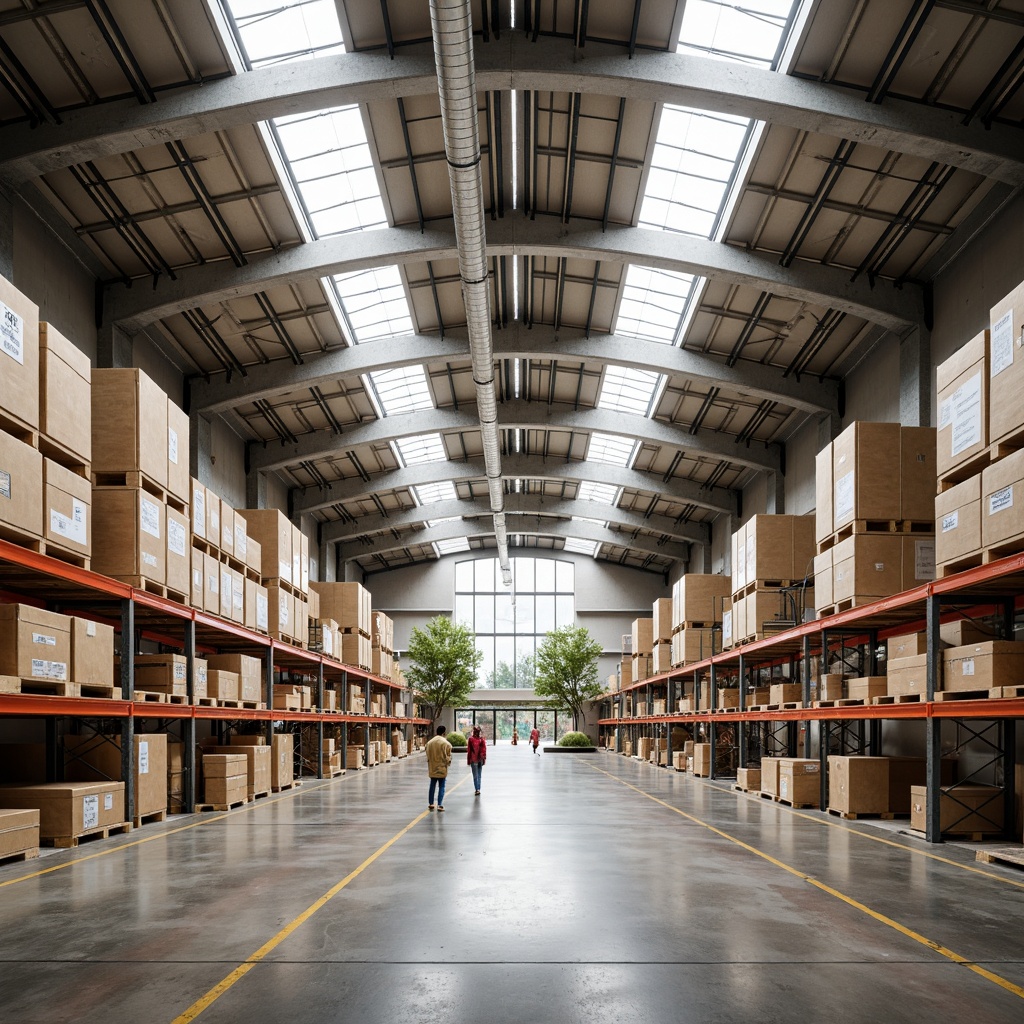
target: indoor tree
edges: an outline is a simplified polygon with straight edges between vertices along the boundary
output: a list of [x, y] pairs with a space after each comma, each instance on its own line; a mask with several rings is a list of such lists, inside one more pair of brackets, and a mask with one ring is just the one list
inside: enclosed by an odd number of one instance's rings
[[410, 665], [405, 671], [405, 675], [419, 703], [430, 709], [431, 732], [444, 706], [457, 707], [465, 703], [476, 682], [477, 670], [484, 656], [476, 647], [475, 636], [466, 626], [453, 622], [450, 618], [439, 615], [429, 620], [423, 629], [413, 627], [407, 653]]
[[547, 633], [545, 639], [537, 650], [535, 660], [535, 692], [539, 696], [548, 698], [548, 705], [558, 710], [568, 710], [573, 716], [573, 730], [577, 729], [585, 704], [596, 699], [603, 691], [598, 682], [598, 661], [603, 649], [584, 626], [567, 625]]

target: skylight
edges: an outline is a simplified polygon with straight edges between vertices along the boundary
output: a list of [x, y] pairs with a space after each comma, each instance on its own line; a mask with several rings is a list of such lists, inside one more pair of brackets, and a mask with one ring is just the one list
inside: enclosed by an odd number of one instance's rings
[[662, 382], [662, 375], [649, 371], [640, 370], [629, 367], [609, 366], [605, 369], [601, 390], [596, 404], [600, 408], [649, 416], [654, 398]]
[[384, 267], [338, 275], [333, 279], [344, 308], [353, 342], [359, 343], [413, 332], [413, 326], [401, 278], [397, 267]]
[[252, 67], [281, 63], [344, 52], [342, 37], [334, 0], [300, 0], [290, 3], [271, 0], [228, 0], [227, 4]]
[[580, 482], [577, 492], [577, 499], [615, 505], [619, 489], [611, 485], [596, 483], [588, 481]]
[[627, 272], [614, 333], [671, 344], [677, 343], [683, 317], [696, 280], [693, 275], [629, 265]]
[[439, 557], [447, 554], [471, 550], [468, 540], [464, 538], [453, 538], [446, 540], [438, 541], [433, 544]]
[[418, 504], [422, 506], [448, 500], [453, 500], [457, 498], [455, 486], [450, 480], [443, 482], [419, 485], [412, 488]]
[[462, 519], [461, 515], [452, 517], [444, 517], [437, 519], [426, 520], [425, 522], [427, 527], [434, 527], [445, 523], [458, 521]]
[[423, 366], [417, 365], [378, 371], [368, 375], [381, 408], [386, 416], [434, 408]]
[[591, 435], [587, 453], [587, 460], [622, 467], [631, 465], [638, 442], [613, 435], [595, 433]]
[[447, 455], [441, 435], [437, 433], [404, 438], [392, 441], [392, 447], [396, 455], [403, 466], [446, 461]]
[[742, 0], [741, 4], [725, 0], [686, 0], [678, 49], [682, 53], [689, 52], [725, 61], [740, 62], [769, 67], [774, 63], [790, 13], [799, 5], [800, 0]]
[[570, 538], [564, 541], [563, 548], [565, 551], [578, 553], [589, 556], [594, 556], [598, 548], [597, 542], [581, 540], [576, 538]]
[[572, 522], [590, 524], [603, 528], [607, 527], [607, 522], [602, 520], [586, 517], [570, 516]]

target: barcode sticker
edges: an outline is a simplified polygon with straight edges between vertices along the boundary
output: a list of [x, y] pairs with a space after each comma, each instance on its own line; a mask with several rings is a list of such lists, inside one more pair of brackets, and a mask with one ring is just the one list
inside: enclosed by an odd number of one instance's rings
[[957, 510], [943, 517], [941, 523], [941, 532], [944, 533], [957, 529], [959, 521], [959, 512]]
[[63, 681], [67, 679], [67, 662], [44, 659], [31, 659], [31, 678], [42, 678]]
[[206, 531], [206, 508], [205, 491], [201, 489], [196, 489], [193, 494], [193, 528], [194, 532], [202, 537], [205, 537]]
[[995, 492], [989, 496], [989, 515], [992, 516], [1013, 506], [1013, 485]]
[[105, 793], [104, 796], [104, 810], [109, 811], [113, 809], [114, 803], [114, 797], [112, 793]]
[[1014, 357], [1013, 348], [1013, 312], [1012, 307], [992, 325], [990, 337], [990, 376], [993, 378], [1012, 365]]
[[168, 458], [170, 463], [178, 465], [178, 435], [175, 429], [168, 427]]
[[140, 528], [146, 533], [157, 539], [161, 538], [160, 517], [161, 509], [159, 505], [145, 497], [141, 497], [140, 504]]
[[8, 356], [20, 364], [24, 366], [24, 322], [22, 317], [4, 303], [0, 301], [0, 349]]
[[148, 741], [140, 741], [138, 755], [138, 770], [140, 775], [149, 773], [149, 752]]
[[975, 676], [975, 662], [973, 658], [963, 659], [961, 666], [961, 674], [964, 676]]
[[83, 829], [91, 829], [97, 827], [99, 822], [99, 799], [98, 795], [91, 795], [83, 797], [82, 819]]
[[55, 635], [44, 634], [33, 632], [32, 635], [32, 642], [35, 644], [47, 646], [56, 646], [56, 639]]
[[852, 470], [835, 480], [833, 515], [835, 524], [839, 524], [854, 516], [855, 505], [854, 470]]
[[981, 372], [979, 371], [963, 384], [952, 396], [952, 423], [951, 454], [955, 456], [981, 442], [982, 405], [981, 396]]
[[169, 517], [167, 530], [168, 538], [168, 550], [172, 553], [184, 557], [186, 554], [186, 529], [184, 525], [178, 521]]

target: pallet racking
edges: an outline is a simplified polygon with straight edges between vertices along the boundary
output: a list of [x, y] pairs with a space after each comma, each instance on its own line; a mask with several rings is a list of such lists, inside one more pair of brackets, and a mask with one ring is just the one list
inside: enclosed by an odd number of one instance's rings
[[[672, 764], [672, 725], [689, 726], [694, 734], [702, 728], [712, 745], [712, 779], [715, 771], [715, 746], [723, 726], [735, 729], [739, 768], [746, 767], [754, 738], [760, 740], [765, 754], [811, 757], [812, 751], [811, 723], [818, 724], [821, 768], [821, 808], [828, 807], [827, 757], [829, 753], [882, 753], [881, 730], [883, 722], [908, 721], [923, 723], [928, 798], [925, 839], [940, 843], [940, 759], [953, 751], [942, 749], [942, 723], [953, 720], [970, 741], [980, 742], [992, 752], [986, 764], [1001, 784], [1005, 829], [1012, 829], [1015, 816], [1016, 721], [1024, 718], [1024, 696], [941, 701], [935, 698], [941, 660], [939, 623], [966, 618], [994, 618], [1004, 638], [1012, 639], [1017, 612], [1024, 604], [1024, 554], [1015, 554], [868, 604], [807, 622], [779, 633], [603, 695], [599, 726], [606, 736], [614, 732], [616, 750], [621, 750], [622, 729], [656, 726], [667, 732], [667, 763]], [[859, 650], [866, 675], [877, 675], [877, 645], [888, 637], [918, 630], [927, 632], [927, 691], [918, 702], [811, 705], [813, 659], [825, 660], [837, 650]], [[788, 667], [790, 679], [802, 683], [802, 707], [750, 710], [745, 699], [752, 671]], [[634, 718], [624, 716], [626, 697], [646, 687], [648, 708], [655, 688], [664, 687], [668, 709], [691, 680], [695, 708], [699, 704], [703, 677], [707, 679], [710, 701], [707, 710]], [[726, 711], [716, 708], [719, 676], [735, 673], [739, 684], [739, 708]]]
[[[135, 811], [132, 760], [137, 722], [177, 736], [184, 746], [182, 811], [190, 814], [196, 807], [196, 722], [213, 721], [219, 730], [241, 723], [262, 723], [269, 743], [277, 722], [289, 727], [317, 725], [317, 748], [305, 762], [315, 764], [317, 778], [323, 778], [324, 725], [363, 725], [367, 764], [372, 728], [407, 728], [427, 724], [421, 719], [348, 713], [349, 685], [363, 685], [367, 710], [374, 692], [383, 693], [390, 713], [400, 692], [411, 709], [405, 686], [230, 622], [163, 597], [0, 539], [0, 600], [29, 604], [112, 624], [122, 637], [133, 637], [131, 650], [136, 651], [140, 637], [180, 649], [186, 655], [188, 704], [156, 703], [130, 700], [134, 690], [134, 658], [121, 657], [120, 699], [0, 694], [0, 718], [45, 718], [47, 781], [58, 781], [63, 766], [59, 753], [59, 723], [69, 721], [102, 731], [92, 722], [119, 729], [121, 740], [121, 781], [125, 781], [125, 819], [132, 821]], [[265, 708], [202, 707], [193, 704], [194, 658], [212, 653], [245, 653], [263, 660]], [[337, 687], [339, 703], [337, 711], [288, 711], [272, 708], [275, 671], [315, 679], [317, 708], [323, 708], [324, 687]], [[342, 730], [341, 764], [347, 761], [347, 728]]]

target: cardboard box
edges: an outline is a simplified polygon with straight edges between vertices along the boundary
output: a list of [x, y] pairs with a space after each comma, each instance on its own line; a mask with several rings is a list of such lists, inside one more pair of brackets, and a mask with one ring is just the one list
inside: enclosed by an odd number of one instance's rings
[[231, 621], [240, 625], [244, 623], [245, 618], [244, 609], [244, 596], [246, 579], [240, 571], [232, 568], [230, 572], [231, 584], [231, 608], [229, 617]]
[[166, 468], [167, 488], [170, 494], [182, 501], [189, 502], [191, 497], [191, 479], [189, 474], [190, 428], [188, 415], [179, 408], [172, 399], [167, 398], [167, 464]]
[[828, 760], [828, 809], [848, 814], [885, 814], [889, 812], [889, 760], [883, 757], [829, 755]]
[[233, 606], [233, 584], [232, 569], [222, 562], [219, 567], [220, 582], [219, 587], [220, 604], [218, 613], [222, 618], [230, 620]]
[[632, 663], [631, 658], [623, 658], [619, 663], [619, 667], [620, 687], [627, 686], [633, 682], [632, 669]]
[[638, 618], [633, 621], [631, 626], [632, 640], [632, 652], [633, 656], [653, 654], [654, 623], [652, 618]]
[[238, 673], [219, 669], [207, 669], [207, 695], [218, 700], [231, 701], [238, 701], [240, 685]]
[[933, 499], [936, 489], [936, 454], [937, 448], [936, 429], [931, 427], [903, 427], [900, 432], [901, 446], [900, 467], [900, 518], [904, 520], [929, 521], [933, 518]]
[[982, 537], [981, 474], [976, 474], [935, 497], [936, 539], [936, 562], [940, 565], [976, 554], [981, 549]]
[[182, 695], [187, 694], [187, 660], [184, 655], [170, 654], [135, 655], [135, 689], [143, 691], [158, 692]]
[[851, 423], [833, 442], [833, 528], [837, 530], [855, 520], [894, 520], [900, 518], [900, 490], [901, 430], [899, 423], [858, 422]]
[[938, 418], [936, 467], [939, 479], [954, 478], [957, 470], [985, 451], [989, 442], [988, 424], [989, 412], [989, 331], [985, 330], [973, 338], [936, 369]]
[[39, 823], [40, 813], [37, 808], [16, 810], [10, 809], [0, 810], [0, 859], [32, 851], [38, 848], [40, 840], [40, 832]]
[[707, 628], [688, 627], [681, 630], [672, 636], [672, 660], [675, 665], [685, 665], [703, 660], [720, 651], [722, 642], [713, 629]]
[[833, 579], [833, 552], [831, 548], [821, 554], [815, 556], [813, 564], [814, 570], [814, 587], [816, 607], [820, 609], [830, 607], [834, 604]]
[[[43, 459], [38, 450], [0, 430], [0, 523], [38, 539], [41, 535], [43, 526]], [[10, 362], [0, 353], [0, 360]], [[0, 317], [4, 311], [0, 304]]]
[[846, 680], [846, 689], [848, 698], [851, 699], [868, 701], [877, 696], [885, 696], [888, 692], [888, 676], [868, 676], [866, 677], [850, 678]]
[[189, 595], [191, 587], [190, 577], [191, 567], [191, 538], [189, 517], [168, 506], [165, 510], [166, 520], [166, 587], [177, 594]]
[[816, 548], [814, 516], [774, 515], [755, 515], [745, 524], [743, 532], [745, 551], [745, 576], [747, 585], [759, 580], [801, 580], [811, 573]]
[[710, 777], [712, 769], [711, 752], [711, 747], [710, 743], [694, 743], [693, 748], [693, 767], [692, 771], [695, 777]]
[[[294, 781], [294, 766], [293, 757], [294, 737], [293, 733], [275, 733], [271, 745], [264, 748], [270, 752], [270, 788], [276, 791], [288, 786]], [[264, 747], [264, 736], [244, 735], [233, 735], [230, 741], [232, 746], [254, 745], [260, 747]]]
[[206, 488], [194, 476], [190, 481], [191, 530], [197, 539], [205, 541], [207, 536]]
[[[925, 787], [927, 771], [925, 758], [894, 756], [887, 759], [889, 763], [889, 811], [894, 814], [911, 815], [911, 791], [914, 786]], [[955, 778], [956, 758], [942, 758], [940, 762], [940, 786], [951, 786]]]
[[886, 642], [887, 646], [887, 662], [897, 659], [906, 658], [927, 653], [927, 633], [922, 631], [890, 637]]
[[48, 458], [43, 458], [44, 489], [43, 536], [49, 545], [54, 545], [65, 551], [89, 558], [92, 552], [92, 486], [89, 480], [54, 462]]
[[846, 695], [845, 678], [842, 674], [827, 673], [821, 675], [818, 682], [818, 699], [822, 701], [832, 701], [845, 699]]
[[801, 683], [771, 683], [770, 687], [769, 704], [776, 704], [796, 702], [801, 702], [803, 698], [803, 689]]
[[234, 533], [233, 544], [235, 558], [244, 564], [247, 563], [248, 547], [248, 536], [246, 522], [242, 516], [235, 512], [233, 516]]
[[960, 647], [969, 644], [975, 644], [999, 638], [990, 627], [985, 627], [970, 619], [961, 619], [940, 624], [939, 631], [941, 644], [947, 647]]
[[204, 754], [204, 772], [205, 770], [205, 757], [214, 754], [236, 755], [239, 751], [244, 753], [246, 768], [246, 797], [251, 800], [258, 794], [264, 794], [270, 792], [273, 761], [272, 747], [261, 744], [250, 744], [234, 744], [227, 746], [212, 746], [203, 748], [210, 753]]
[[205, 606], [205, 562], [206, 554], [197, 548], [192, 548], [190, 552], [191, 562], [190, 587], [190, 603], [193, 608], [203, 611]]
[[935, 537], [931, 535], [908, 535], [902, 537], [902, 590], [911, 590], [935, 579], [936, 571], [935, 548]]
[[673, 628], [687, 623], [708, 625], [722, 621], [723, 612], [731, 607], [732, 580], [723, 575], [687, 573], [674, 583], [672, 619]]
[[206, 554], [203, 559], [205, 583], [204, 598], [204, 611], [218, 616], [221, 611], [221, 601], [220, 597], [221, 583], [220, 563], [216, 557]]
[[24, 605], [0, 604], [0, 674], [28, 679], [48, 679], [66, 681], [70, 680], [71, 617]]
[[205, 802], [219, 808], [247, 802], [248, 796], [248, 789], [247, 776], [243, 774], [224, 778], [205, 778], [204, 783]]
[[[996, 787], [969, 785], [958, 785], [954, 787], [943, 787], [940, 792], [940, 832], [951, 834], [965, 834], [1001, 832], [1003, 828], [1003, 791]], [[911, 829], [924, 832], [927, 824], [927, 787], [914, 785], [911, 789]]]
[[39, 812], [40, 839], [45, 840], [63, 840], [124, 822], [124, 782], [65, 782], [18, 786], [0, 786], [0, 807], [13, 808], [37, 808]]
[[990, 309], [990, 384], [989, 431], [992, 442], [1001, 441], [1019, 431], [1024, 424], [1024, 407], [1021, 402], [1021, 395], [1024, 388], [1024, 287], [1024, 281]]
[[[143, 473], [160, 487], [167, 487], [167, 440], [168, 436], [167, 395], [140, 369], [100, 368], [92, 371], [92, 441], [93, 471], [100, 474]], [[188, 446], [186, 438], [184, 453], [187, 461]]]
[[299, 587], [300, 592], [304, 594], [308, 592], [309, 586], [309, 551], [308, 549], [309, 541], [305, 534], [298, 530], [298, 535], [300, 550], [300, 578], [296, 585]]
[[775, 757], [762, 757], [760, 766], [761, 770], [761, 793], [774, 796], [779, 795], [779, 771], [782, 758]]
[[[982, 474], [981, 495], [981, 545], [986, 549], [1003, 547], [1009, 550], [1024, 548], [1024, 448], [985, 468]], [[1024, 364], [1024, 354], [1020, 361]]]
[[964, 691], [985, 690], [996, 687], [1021, 685], [1024, 675], [1024, 642], [1004, 641], [999, 640], [961, 646], [943, 651], [943, 689], [949, 691]]
[[732, 535], [731, 546], [732, 584], [733, 594], [742, 591], [747, 582], [746, 551], [746, 525]]
[[372, 612], [369, 592], [360, 583], [327, 583], [310, 581], [310, 589], [319, 593], [321, 618], [334, 619], [342, 630], [355, 629], [369, 636], [372, 628]]
[[290, 638], [294, 637], [295, 613], [293, 596], [278, 585], [272, 584], [267, 587], [268, 599], [268, 628], [270, 636]]
[[268, 589], [247, 578], [244, 583], [244, 624], [247, 628], [265, 633], [269, 631], [269, 619]]
[[716, 708], [721, 710], [739, 707], [739, 690], [736, 688], [718, 688], [716, 696]]
[[[890, 696], [918, 695], [924, 700], [927, 692], [926, 678], [927, 664], [927, 653], [891, 659], [887, 661], [887, 680], [886, 693]], [[937, 686], [941, 689], [942, 677], [941, 664]]]
[[778, 779], [778, 798], [797, 806], [805, 806], [820, 807], [820, 765], [817, 760], [793, 758], [781, 758], [779, 762]]
[[746, 791], [755, 792], [760, 790], [761, 786], [761, 768], [737, 768], [737, 786]]
[[39, 425], [41, 433], [69, 453], [78, 457], [86, 464], [91, 463], [91, 388], [92, 372], [90, 358], [50, 324], [41, 321], [39, 325]]
[[857, 535], [849, 537], [833, 547], [833, 604], [856, 598], [879, 598], [899, 593], [902, 588], [903, 566], [903, 539], [901, 535]]
[[238, 678], [238, 691], [239, 695], [236, 699], [247, 701], [262, 701], [263, 665], [261, 659], [241, 654], [220, 654], [207, 657], [208, 671], [224, 671], [236, 674]]
[[77, 682], [84, 682], [114, 686], [114, 631], [112, 626], [72, 616], [70, 623], [70, 680]]
[[[141, 817], [167, 810], [168, 780], [167, 737], [164, 733], [152, 734], [136, 734], [134, 738], [134, 758], [135, 818]], [[103, 782], [121, 779], [121, 736], [99, 736], [94, 734], [89, 736], [65, 736], [65, 774], [68, 781]]]
[[652, 612], [653, 644], [670, 643], [673, 629], [672, 598], [660, 598], [653, 601]]
[[93, 513], [94, 517], [92, 570], [116, 578], [143, 577], [163, 586], [166, 579], [166, 508], [163, 502], [144, 489], [127, 487], [93, 487]]
[[221, 539], [221, 498], [210, 489], [206, 488], [206, 541], [219, 551]]
[[220, 504], [220, 528], [221, 532], [218, 544], [222, 552], [230, 556], [234, 557], [235, 518], [236, 514], [233, 508], [222, 498]]
[[835, 530], [833, 514], [833, 490], [834, 486], [833, 465], [834, 458], [833, 443], [829, 442], [815, 457], [815, 491], [816, 495], [815, 516], [815, 537], [819, 544], [829, 538]]
[[245, 560], [247, 567], [251, 569], [258, 575], [262, 576], [262, 547], [260, 543], [248, 534], [248, 528], [246, 528], [246, 556]]
[[167, 774], [168, 808], [169, 813], [181, 813], [183, 809], [184, 797], [184, 747], [182, 743], [168, 742], [167, 747]]
[[0, 409], [20, 422], [30, 430], [39, 427], [39, 308], [5, 278], [0, 277], [0, 379], [5, 383], [0, 392]]
[[246, 780], [248, 773], [248, 758], [244, 750], [237, 750], [231, 747], [221, 749], [225, 752], [208, 752], [212, 747], [205, 747], [202, 759], [202, 767], [203, 775], [206, 780], [221, 778], [240, 777]]
[[262, 555], [264, 580], [280, 579], [287, 583], [293, 583], [293, 557], [292, 542], [293, 526], [283, 513], [275, 509], [252, 510], [244, 509], [237, 512], [246, 521], [247, 537], [255, 539], [260, 545]]

